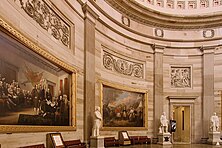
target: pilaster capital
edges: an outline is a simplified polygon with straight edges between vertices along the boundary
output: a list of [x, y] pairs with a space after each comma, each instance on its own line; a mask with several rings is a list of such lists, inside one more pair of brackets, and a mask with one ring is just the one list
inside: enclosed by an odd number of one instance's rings
[[158, 45], [154, 43], [152, 46], [154, 53], [163, 53], [165, 48], [166, 47], [162, 45]]
[[203, 53], [203, 54], [207, 54], [214, 53], [217, 46], [201, 46], [200, 49]]
[[82, 9], [84, 13], [85, 14], [84, 19], [88, 19], [93, 23], [95, 24], [96, 21], [99, 17], [99, 15], [91, 8], [87, 2], [83, 4]]

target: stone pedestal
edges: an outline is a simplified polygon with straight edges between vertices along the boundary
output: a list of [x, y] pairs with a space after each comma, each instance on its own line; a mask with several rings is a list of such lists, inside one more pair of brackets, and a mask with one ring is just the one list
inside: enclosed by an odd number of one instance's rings
[[104, 145], [104, 137], [100, 136], [94, 137], [96, 136], [91, 136], [90, 139], [90, 148], [105, 148]]
[[216, 145], [216, 143], [221, 141], [220, 138], [220, 132], [209, 132], [209, 135], [208, 144]]
[[156, 136], [158, 136], [158, 144], [165, 145], [171, 145], [172, 144], [171, 141], [171, 135], [168, 131], [168, 133], [160, 133]]

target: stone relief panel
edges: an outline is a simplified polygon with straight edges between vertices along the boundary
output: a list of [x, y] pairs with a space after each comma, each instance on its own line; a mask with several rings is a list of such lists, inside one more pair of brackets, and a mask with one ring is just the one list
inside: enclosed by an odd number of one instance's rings
[[154, 4], [154, 0], [147, 0], [147, 4], [148, 3], [153, 5]]
[[173, 10], [174, 6], [174, 1], [172, 0], [167, 0], [166, 4], [167, 2], [167, 7], [170, 8], [172, 8]]
[[157, 28], [155, 28], [155, 36], [160, 37], [164, 37], [164, 33], [163, 29]]
[[188, 1], [188, 8], [191, 9], [196, 9], [197, 7], [197, 1]]
[[185, 1], [177, 1], [177, 8], [180, 9], [185, 9]]
[[43, 0], [19, 0], [21, 8], [35, 21], [45, 30], [49, 33], [57, 40], [58, 40], [64, 45], [68, 47], [70, 47], [70, 26], [57, 15]]
[[200, 7], [203, 8], [209, 7], [209, 0], [200, 0]]
[[164, 1], [162, 0], [156, 0], [156, 2], [157, 6], [164, 7]]
[[122, 23], [128, 27], [130, 27], [130, 19], [128, 17], [124, 16], [122, 16]]
[[170, 72], [171, 78], [171, 88], [191, 88], [191, 67], [183, 67], [171, 66]]
[[144, 76], [144, 64], [135, 62], [125, 59], [121, 58], [118, 56], [112, 54], [106, 51], [103, 51], [103, 66], [107, 69], [111, 71], [114, 71], [121, 74], [125, 75], [139, 78], [143, 78]]
[[215, 7], [221, 5], [222, 5], [222, 0], [213, 0], [213, 6]]
[[206, 29], [208, 30], [203, 30], [203, 37], [206, 38], [210, 38], [214, 37], [215, 32], [214, 31], [213, 29]]
[[[154, 0], [137, 0], [135, 1], [139, 2], [144, 5], [149, 7], [149, 5], [160, 6], [164, 8], [171, 9], [198, 9], [212, 7], [217, 7], [222, 5], [222, 0], [156, 0], [156, 3], [154, 3]], [[199, 4], [197, 8], [197, 3]], [[185, 6], [188, 5], [187, 7]], [[211, 2], [211, 6], [210, 4]], [[164, 5], [165, 4], [167, 5]]]

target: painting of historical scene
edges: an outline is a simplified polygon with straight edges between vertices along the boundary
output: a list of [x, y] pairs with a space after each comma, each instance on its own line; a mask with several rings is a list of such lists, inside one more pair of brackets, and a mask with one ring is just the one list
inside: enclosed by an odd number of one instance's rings
[[102, 100], [103, 104], [103, 127], [144, 127], [145, 125], [145, 117], [144, 119], [145, 111], [145, 93], [129, 91], [125, 90], [118, 89], [109, 86], [103, 85], [103, 96]]
[[191, 67], [171, 67], [171, 87], [174, 88], [190, 88], [191, 86]]
[[0, 125], [29, 125], [36, 126], [34, 125], [55, 126], [68, 126], [71, 124], [70, 119], [70, 106], [71, 102], [70, 93], [70, 82], [71, 78], [70, 74], [65, 71], [60, 67], [52, 63], [48, 60], [37, 54], [11, 39], [8, 39], [0, 35]]

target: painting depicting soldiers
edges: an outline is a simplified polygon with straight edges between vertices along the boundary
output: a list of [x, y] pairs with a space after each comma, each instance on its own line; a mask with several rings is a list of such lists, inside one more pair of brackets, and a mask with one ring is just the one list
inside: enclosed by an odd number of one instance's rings
[[143, 93], [132, 92], [126, 91], [121, 90], [110, 87], [104, 86], [103, 89], [103, 126], [106, 127], [143, 127], [144, 125], [144, 102], [145, 98]]

